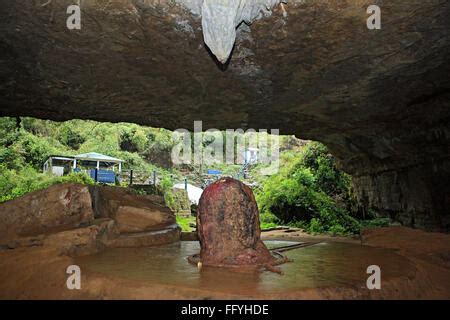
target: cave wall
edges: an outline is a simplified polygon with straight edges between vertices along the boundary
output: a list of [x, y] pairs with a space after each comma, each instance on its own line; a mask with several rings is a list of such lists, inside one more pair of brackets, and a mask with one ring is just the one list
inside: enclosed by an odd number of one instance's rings
[[382, 216], [386, 216], [407, 226], [436, 231], [449, 231], [450, 219], [449, 211], [450, 205], [450, 164], [446, 162], [438, 165], [436, 164], [431, 165], [427, 164], [381, 172], [372, 173], [370, 175], [358, 176], [353, 177], [353, 182], [356, 190], [356, 194], [360, 204], [366, 208], [373, 210]]
[[[357, 195], [361, 202], [408, 225], [433, 230], [449, 230], [450, 82], [450, 2], [437, 0], [386, 1], [346, 0], [288, 0], [285, 16], [280, 6], [274, 7], [272, 16], [238, 28], [234, 50], [229, 63], [221, 67], [203, 44], [200, 18], [176, 3], [168, 0], [82, 0], [82, 30], [68, 31], [65, 25], [69, 0], [37, 1], [19, 0], [0, 0], [0, 116], [28, 116], [56, 120], [77, 118], [116, 122], [125, 121], [172, 129], [182, 128], [193, 129], [193, 120], [203, 120], [203, 128], [233, 129], [240, 128], [279, 128], [281, 133], [324, 142], [337, 158], [341, 168], [353, 175]], [[382, 30], [368, 30], [366, 7], [375, 3], [382, 8]]]

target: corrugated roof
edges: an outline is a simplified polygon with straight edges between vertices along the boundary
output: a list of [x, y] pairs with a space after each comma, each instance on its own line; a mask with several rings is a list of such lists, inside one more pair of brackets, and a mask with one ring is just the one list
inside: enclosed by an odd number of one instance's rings
[[105, 155], [98, 153], [94, 152], [91, 152], [87, 153], [81, 154], [74, 156], [74, 158], [79, 159], [99, 160], [100, 161], [109, 161], [124, 162], [124, 160], [123, 160]]

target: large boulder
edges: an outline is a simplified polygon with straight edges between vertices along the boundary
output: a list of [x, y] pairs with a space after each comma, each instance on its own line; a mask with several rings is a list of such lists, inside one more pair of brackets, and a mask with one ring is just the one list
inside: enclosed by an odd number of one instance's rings
[[269, 251], [265, 246], [260, 237], [259, 213], [255, 199], [251, 189], [240, 181], [230, 178], [224, 178], [213, 183], [205, 189], [200, 199], [197, 218], [197, 228], [201, 246], [200, 259], [204, 265], [256, 265], [269, 263], [274, 260]]
[[66, 183], [52, 186], [0, 204], [0, 246], [9, 243], [12, 239], [66, 230], [88, 225], [94, 220], [94, 213], [92, 207], [91, 199], [88, 187], [83, 185]]
[[168, 212], [167, 212], [165, 207], [143, 207], [135, 207], [124, 205], [117, 208], [115, 219], [120, 233], [127, 233], [140, 232], [160, 229], [162, 227], [175, 223], [175, 218]]
[[[77, 184], [66, 183], [52, 186], [46, 189], [34, 192], [19, 198], [0, 204], [0, 247], [13, 248], [38, 245], [51, 234], [71, 234], [64, 231], [92, 226], [99, 232], [95, 239], [100, 243], [107, 246], [117, 242], [117, 246], [136, 246], [153, 245], [173, 242], [180, 240], [180, 231], [177, 225], [174, 213], [167, 207], [154, 197], [137, 195], [129, 189], [105, 186], [89, 186]], [[127, 235], [133, 238], [126, 241]], [[50, 239], [58, 239], [54, 237]], [[116, 239], [120, 237], [120, 241]]]
[[143, 196], [137, 195], [123, 188], [93, 186], [91, 189], [95, 211], [98, 217], [114, 219], [119, 232], [122, 233], [133, 233], [160, 230], [176, 223], [175, 215], [169, 208], [162, 204], [154, 201], [154, 199], [148, 196]]

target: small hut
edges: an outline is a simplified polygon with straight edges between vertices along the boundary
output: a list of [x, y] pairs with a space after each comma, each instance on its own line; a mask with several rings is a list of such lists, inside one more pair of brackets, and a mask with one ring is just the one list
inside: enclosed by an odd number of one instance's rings
[[119, 159], [98, 153], [91, 152], [70, 157], [53, 155], [44, 163], [43, 171], [57, 176], [61, 176], [69, 174], [72, 172], [85, 172], [92, 177], [95, 181], [107, 183], [115, 183], [116, 172], [120, 173], [122, 170], [122, 164], [124, 160]]
[[122, 163], [125, 161], [120, 159], [101, 154], [99, 153], [91, 152], [87, 153], [81, 154], [74, 156], [73, 168], [81, 167], [84, 168], [102, 170], [108, 170], [122, 172]]

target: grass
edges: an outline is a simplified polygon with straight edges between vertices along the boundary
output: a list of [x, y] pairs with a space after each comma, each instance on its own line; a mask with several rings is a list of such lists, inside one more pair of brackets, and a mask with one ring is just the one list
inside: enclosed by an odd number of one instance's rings
[[368, 220], [364, 220], [360, 221], [361, 227], [362, 229], [367, 228], [386, 227], [388, 227], [390, 223], [390, 222], [389, 218], [373, 218], [375, 219]]
[[280, 226], [276, 223], [272, 222], [261, 222], [260, 224], [261, 230], [277, 227]]
[[[389, 218], [374, 218], [376, 219], [360, 221], [362, 228], [367, 228], [382, 227], [389, 226]], [[260, 226], [262, 230], [270, 228], [277, 227], [280, 225], [276, 218], [270, 214], [265, 213], [260, 215], [261, 219]], [[191, 232], [195, 231], [195, 228], [190, 227], [190, 224], [196, 222], [196, 218], [191, 216], [185, 217], [177, 215], [176, 220], [178, 224], [182, 229], [183, 232]], [[289, 225], [293, 227], [305, 228], [304, 221], [299, 221], [296, 223], [290, 223]]]
[[196, 230], [190, 226], [190, 223], [196, 223], [196, 218], [191, 216], [187, 217], [185, 217], [177, 215], [176, 217], [176, 221], [179, 226], [181, 227], [183, 233], [184, 232], [191, 232]]
[[[196, 223], [196, 218], [191, 216], [187, 217], [177, 215], [176, 217], [176, 221], [177, 223], [181, 228], [183, 232], [191, 232], [195, 231], [195, 228], [190, 227], [190, 223]], [[272, 221], [271, 222], [261, 221], [261, 229], [266, 229], [276, 227], [278, 226], [278, 224]]]
[[260, 227], [262, 230], [279, 226], [279, 219], [274, 215], [270, 213], [261, 213], [260, 216]]

